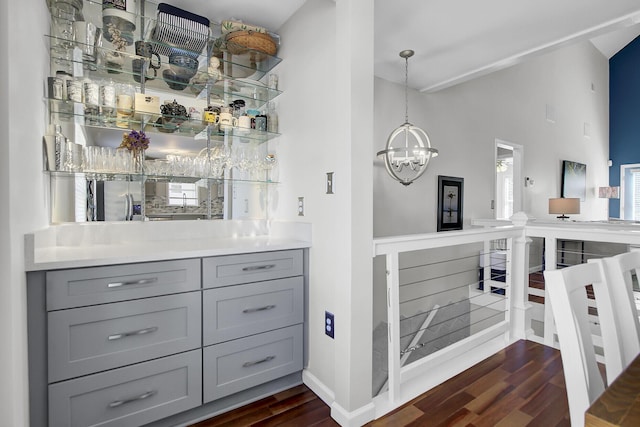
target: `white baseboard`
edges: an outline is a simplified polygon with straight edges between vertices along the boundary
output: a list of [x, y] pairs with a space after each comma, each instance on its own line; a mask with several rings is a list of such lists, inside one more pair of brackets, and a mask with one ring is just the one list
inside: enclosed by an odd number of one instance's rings
[[402, 384], [400, 395], [394, 403], [390, 400], [388, 391], [378, 394], [373, 401], [376, 408], [376, 418], [379, 418], [398, 408], [418, 396], [424, 393], [496, 353], [511, 344], [515, 340], [506, 340], [503, 333], [478, 346], [469, 351], [462, 351], [457, 354], [451, 353], [450, 358], [438, 357], [434, 358], [432, 363], [427, 364], [429, 369], [421, 373], [417, 368], [413, 377]]
[[335, 402], [331, 407], [331, 415], [334, 420], [343, 427], [359, 427], [375, 419], [376, 408], [372, 402], [351, 412], [347, 411]]
[[372, 402], [354, 411], [349, 412], [335, 402], [335, 396], [334, 392], [315, 376], [305, 369], [302, 374], [303, 383], [308, 387], [326, 404], [331, 408], [331, 417], [339, 424], [343, 427], [359, 427], [374, 419], [376, 411], [375, 406]]
[[315, 376], [306, 369], [304, 369], [302, 373], [302, 380], [304, 384], [308, 387], [326, 404], [331, 407], [333, 405], [335, 398], [334, 392]]

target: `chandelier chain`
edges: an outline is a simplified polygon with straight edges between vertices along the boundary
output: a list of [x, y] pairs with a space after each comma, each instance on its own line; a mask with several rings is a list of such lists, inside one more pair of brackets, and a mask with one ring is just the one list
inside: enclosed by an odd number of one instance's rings
[[408, 57], [405, 57], [405, 123], [408, 123]]

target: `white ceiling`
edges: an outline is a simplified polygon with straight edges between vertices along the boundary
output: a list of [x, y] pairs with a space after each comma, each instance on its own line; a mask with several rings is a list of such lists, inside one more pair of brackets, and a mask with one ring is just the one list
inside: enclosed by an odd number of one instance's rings
[[[533, 55], [573, 42], [587, 39], [640, 23], [640, 0], [454, 0], [447, 1], [377, 0], [375, 5], [375, 75], [390, 81], [402, 82], [404, 78], [404, 62], [397, 54], [404, 49], [414, 49], [416, 53], [409, 63], [409, 85], [417, 90], [432, 91], [447, 87], [514, 64]], [[635, 35], [640, 34], [636, 25]]]
[[[589, 39], [609, 58], [640, 34], [640, 0], [375, 0], [375, 47], [374, 70], [376, 76], [394, 82], [402, 83], [404, 79], [404, 60], [398, 55], [401, 50], [412, 49], [417, 53], [409, 61], [409, 87], [424, 91], [435, 91], [513, 65], [530, 57], [570, 43]], [[264, 26], [271, 31], [277, 31], [306, 0], [175, 0], [170, 3], [190, 11], [201, 14], [214, 21], [236, 18], [248, 23]]]
[[164, 0], [172, 5], [203, 16], [214, 22], [219, 22], [230, 19], [240, 20], [248, 24], [265, 27], [270, 31], [275, 32], [304, 4], [306, 0]]

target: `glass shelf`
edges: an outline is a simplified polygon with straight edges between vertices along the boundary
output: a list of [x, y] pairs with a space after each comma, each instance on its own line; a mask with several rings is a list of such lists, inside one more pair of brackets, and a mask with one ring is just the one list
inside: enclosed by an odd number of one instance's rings
[[[148, 155], [155, 157], [186, 152], [198, 152], [207, 146], [207, 138], [215, 144], [226, 142], [230, 144], [241, 143], [261, 144], [278, 137], [279, 133], [235, 127], [225, 130], [221, 130], [211, 125], [204, 124], [202, 120], [182, 119], [177, 120], [172, 116], [141, 114], [136, 117], [124, 121], [112, 116], [101, 115], [99, 106], [88, 106], [82, 103], [53, 99], [47, 99], [50, 103], [50, 113], [60, 121], [78, 124], [84, 127], [88, 137], [93, 141], [98, 141], [100, 146], [118, 147], [122, 139], [122, 134], [132, 129], [138, 130], [143, 129], [151, 139]], [[160, 117], [175, 120], [162, 124], [157, 123]], [[116, 126], [116, 123], [124, 123], [125, 127]]]
[[[185, 71], [184, 68], [174, 66], [165, 61], [161, 61], [157, 69], [148, 69], [146, 73], [147, 79], [142, 84], [139, 71], [134, 72], [133, 61], [144, 61], [145, 58], [129, 52], [119, 52], [106, 48], [97, 48], [97, 59], [95, 63], [88, 63], [81, 58], [80, 50], [69, 49], [69, 54], [64, 57], [61, 51], [51, 47], [51, 59], [62, 68], [69, 70], [77, 70], [76, 76], [82, 68], [82, 76], [97, 82], [111, 80], [115, 83], [132, 84], [141, 91], [156, 91], [164, 93], [182, 94], [207, 100], [207, 89], [214, 104], [217, 99], [222, 104], [227, 104], [230, 99], [243, 99], [252, 104], [251, 108], [260, 109], [268, 102], [278, 97], [282, 92], [276, 89], [271, 89], [258, 80], [241, 77], [239, 78], [228, 77], [221, 73], [210, 74], [206, 71], [198, 70], [193, 77], [186, 79], [175, 77], [171, 70]], [[122, 62], [122, 68], [114, 68], [105, 58], [116, 53]], [[51, 36], [47, 36], [53, 45], [61, 39]], [[154, 66], [158, 60], [153, 59]]]
[[[161, 22], [162, 31], [156, 31], [158, 11], [158, 3], [147, 1], [139, 3], [144, 6], [144, 10], [136, 10], [134, 14], [127, 12], [129, 18], [136, 28], [130, 33], [124, 33], [127, 42], [126, 51], [130, 54], [135, 53], [134, 42], [138, 40], [148, 41], [154, 45], [155, 51], [160, 53], [164, 63], [168, 62], [168, 53], [177, 50], [186, 51], [189, 55], [199, 57], [200, 66], [207, 67], [206, 61], [208, 57], [217, 57], [221, 63], [221, 70], [228, 78], [245, 78], [251, 76], [254, 80], [259, 80], [282, 61], [275, 55], [270, 55], [258, 50], [250, 49], [226, 41], [220, 23], [211, 21], [207, 33], [197, 32], [201, 27], [187, 28], [181, 25], [172, 26], [166, 19]], [[103, 21], [102, 2], [93, 0], [84, 0], [82, 12], [84, 21], [93, 23], [103, 31], [102, 38], [102, 45], [104, 49], [115, 47], [104, 33], [105, 27]], [[179, 46], [175, 40], [165, 41], [159, 34], [180, 34], [194, 39]], [[270, 33], [278, 47], [280, 37]], [[201, 51], [193, 52], [194, 46], [202, 47]], [[181, 22], [179, 17], [175, 22]]]
[[83, 177], [87, 180], [108, 181], [136, 182], [140, 183], [153, 181], [154, 182], [191, 183], [202, 181], [212, 184], [229, 183], [237, 183], [255, 185], [278, 185], [280, 182], [252, 179], [243, 179], [210, 177], [196, 177], [181, 175], [156, 175], [138, 174], [114, 172], [71, 171], [43, 171], [55, 177]]

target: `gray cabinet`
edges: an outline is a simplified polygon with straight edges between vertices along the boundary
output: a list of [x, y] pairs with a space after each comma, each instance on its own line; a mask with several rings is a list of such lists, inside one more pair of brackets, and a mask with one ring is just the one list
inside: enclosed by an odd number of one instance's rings
[[299, 276], [303, 275], [302, 251], [298, 250], [282, 251], [214, 257], [203, 259], [203, 288], [217, 287], [289, 277]]
[[200, 269], [200, 259], [195, 259], [144, 263], [88, 268], [52, 271], [46, 273], [47, 291], [47, 309], [51, 310], [128, 300], [195, 290], [201, 288]]
[[157, 425], [186, 424], [190, 421], [255, 398], [256, 393], [264, 394], [300, 383], [304, 359], [304, 288], [303, 249], [236, 255], [35, 272], [28, 275], [30, 397], [32, 426], [135, 426], [150, 423]]
[[203, 345], [214, 344], [303, 322], [303, 310], [304, 306], [302, 277], [290, 278], [204, 290], [203, 295]]
[[189, 293], [50, 312], [48, 318], [49, 381], [53, 382], [101, 371], [201, 347], [201, 322], [200, 293]]
[[49, 386], [49, 425], [54, 426], [94, 426], [135, 427], [200, 405], [202, 380], [201, 349], [106, 372], [59, 383]]
[[204, 373], [203, 394], [205, 403], [224, 397], [300, 370], [303, 366], [304, 291], [302, 250], [286, 251], [216, 257], [203, 259], [203, 286], [210, 289], [203, 289], [203, 359]]
[[204, 380], [203, 385], [204, 402], [212, 401], [251, 387], [280, 377], [302, 369], [303, 361], [302, 324], [296, 325], [207, 347], [203, 351]]

